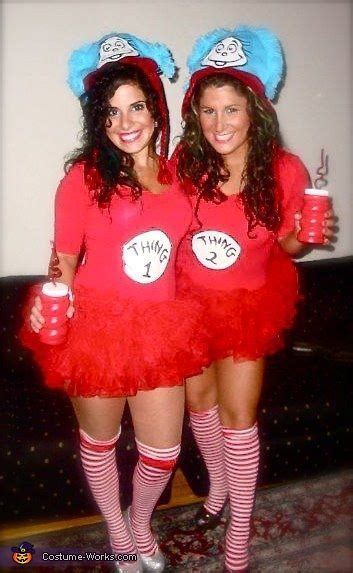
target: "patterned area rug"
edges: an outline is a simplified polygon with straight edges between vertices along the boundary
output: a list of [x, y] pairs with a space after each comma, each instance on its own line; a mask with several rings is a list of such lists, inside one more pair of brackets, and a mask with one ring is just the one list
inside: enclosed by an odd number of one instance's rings
[[[258, 490], [254, 515], [251, 542], [251, 573], [257, 573], [347, 573], [353, 571], [352, 530], [353, 495], [353, 471], [348, 470], [308, 480]], [[193, 516], [198, 504], [155, 512], [153, 526], [168, 560], [167, 572], [219, 573], [223, 567], [223, 540], [227, 514], [223, 519], [223, 523], [211, 532], [202, 533], [192, 525]], [[41, 561], [42, 551], [72, 553], [83, 553], [89, 551], [110, 552], [103, 523], [49, 534], [34, 536], [26, 540], [34, 545], [36, 552], [31, 564], [21, 568], [26, 571], [38, 571], [42, 573], [59, 569], [73, 573], [88, 572], [109, 572], [113, 570], [111, 564], [90, 562], [85, 565], [75, 566], [63, 562], [50, 565]], [[10, 570], [6, 565], [11, 563], [11, 552], [9, 548], [1, 547], [3, 570]]]

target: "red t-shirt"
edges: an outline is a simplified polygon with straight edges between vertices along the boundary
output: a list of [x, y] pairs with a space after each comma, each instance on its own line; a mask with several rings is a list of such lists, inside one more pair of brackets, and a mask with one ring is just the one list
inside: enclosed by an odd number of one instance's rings
[[[228, 196], [224, 202], [219, 203], [201, 200], [198, 208], [197, 217], [202, 227], [194, 220], [192, 231], [184, 240], [181, 248], [180, 265], [193, 283], [209, 288], [224, 290], [231, 290], [235, 288], [257, 289], [265, 283], [267, 265], [272, 248], [277, 239], [285, 236], [294, 229], [294, 214], [302, 208], [304, 190], [308, 185], [308, 174], [301, 160], [296, 156], [284, 151], [278, 158], [277, 168], [281, 206], [281, 226], [276, 234], [262, 226], [257, 225], [248, 237], [248, 224], [239, 195]], [[193, 198], [194, 207], [197, 201]]]
[[144, 190], [139, 200], [132, 200], [129, 195], [129, 189], [125, 188], [123, 197], [114, 195], [109, 209], [100, 210], [96, 202], [92, 201], [84, 179], [83, 164], [75, 164], [62, 180], [56, 193], [55, 218], [55, 245], [58, 252], [69, 254], [78, 254], [83, 246], [85, 252], [84, 263], [79, 267], [75, 279], [75, 286], [93, 287], [100, 290], [115, 290], [119, 296], [142, 300], [161, 301], [175, 298], [175, 262], [177, 247], [190, 226], [192, 215], [190, 203], [183, 194], [176, 180], [160, 195]]

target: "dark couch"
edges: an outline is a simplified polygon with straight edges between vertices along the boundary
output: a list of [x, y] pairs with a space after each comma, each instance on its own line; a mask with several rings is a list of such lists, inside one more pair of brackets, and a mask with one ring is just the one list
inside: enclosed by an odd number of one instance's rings
[[[353, 257], [299, 263], [302, 288], [305, 298], [301, 301], [296, 325], [288, 338], [286, 348], [268, 360], [264, 389], [260, 410], [260, 425], [262, 436], [262, 469], [259, 483], [266, 484], [308, 476], [324, 471], [349, 465], [352, 422], [350, 407], [352, 401], [353, 345], [353, 306], [352, 301]], [[69, 401], [62, 392], [48, 390], [41, 384], [40, 375], [28, 352], [19, 345], [16, 335], [20, 320], [21, 308], [28, 286], [44, 277], [8, 277], [0, 279], [1, 297], [1, 354], [3, 450], [5, 461], [0, 482], [5, 484], [0, 510], [5, 522], [29, 522], [97, 514], [97, 509], [86, 487], [79, 461], [76, 423]], [[182, 452], [179, 464], [193, 491], [199, 495], [205, 495], [208, 487], [206, 470], [193, 439], [186, 416], [184, 427]], [[118, 454], [121, 473], [122, 505], [130, 503], [132, 471], [137, 458], [129, 413], [125, 412]], [[161, 501], [166, 502], [170, 493], [168, 488]]]

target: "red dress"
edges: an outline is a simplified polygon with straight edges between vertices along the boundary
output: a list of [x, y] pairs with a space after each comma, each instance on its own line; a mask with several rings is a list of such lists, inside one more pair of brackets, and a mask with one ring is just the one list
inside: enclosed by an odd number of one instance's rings
[[78, 254], [83, 246], [85, 253], [84, 263], [79, 268], [74, 280], [75, 314], [69, 322], [69, 334], [66, 342], [58, 346], [51, 346], [40, 343], [38, 335], [23, 327], [21, 334], [22, 343], [32, 349], [41, 368], [47, 385], [64, 388], [71, 396], [121, 396], [134, 395], [138, 391], [183, 384], [184, 376], [199, 373], [205, 361], [205, 346], [200, 319], [200, 304], [191, 300], [176, 300], [175, 266], [177, 249], [192, 220], [192, 211], [189, 202], [180, 189], [176, 180], [160, 196], [144, 190], [141, 199], [132, 200], [128, 189], [123, 189], [123, 196], [114, 195], [109, 209], [102, 210], [92, 201], [84, 179], [83, 165], [75, 165], [60, 183], [56, 196], [55, 237], [56, 251], [67, 254]]
[[295, 308], [298, 297], [297, 272], [289, 256], [278, 246], [278, 238], [286, 236], [294, 227], [294, 213], [301, 210], [304, 190], [308, 183], [308, 176], [305, 168], [299, 158], [283, 150], [279, 155], [276, 167], [282, 219], [279, 231], [275, 233], [258, 224], [248, 236], [248, 224], [239, 195], [228, 196], [222, 203], [201, 200], [192, 229], [182, 243], [178, 267], [178, 296], [183, 300], [201, 301], [204, 309], [204, 323], [211, 337], [209, 349], [210, 361], [232, 355], [235, 360], [246, 359], [255, 359], [278, 350], [283, 345], [283, 331], [291, 326], [295, 313]]

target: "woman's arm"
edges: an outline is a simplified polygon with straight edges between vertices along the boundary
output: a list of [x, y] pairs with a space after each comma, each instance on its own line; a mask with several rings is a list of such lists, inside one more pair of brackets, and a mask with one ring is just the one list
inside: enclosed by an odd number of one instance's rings
[[[79, 255], [84, 238], [85, 223], [87, 210], [90, 203], [88, 191], [84, 179], [84, 172], [83, 165], [75, 164], [61, 181], [56, 193], [55, 204], [55, 240], [49, 263], [48, 276], [50, 280], [65, 283], [72, 289], [79, 259]], [[30, 315], [30, 323], [33, 330], [38, 333], [44, 323], [44, 318], [41, 313], [42, 308], [40, 297], [36, 296]], [[73, 315], [74, 309], [71, 301], [67, 314], [70, 319]], [[55, 247], [59, 248], [58, 252]]]
[[278, 241], [282, 249], [291, 256], [295, 257], [301, 253], [301, 252], [308, 246], [301, 242], [297, 240], [297, 232], [293, 231], [286, 236], [279, 239]]
[[[297, 239], [299, 231], [301, 230], [301, 211], [303, 207], [304, 195], [305, 189], [311, 186], [308, 172], [299, 157], [284, 151], [281, 156], [277, 171], [283, 195], [282, 198], [282, 220], [280, 228], [278, 231], [278, 241], [282, 249], [291, 256], [295, 257], [310, 249], [313, 245], [309, 243], [302, 243]], [[324, 216], [323, 225], [324, 245], [330, 244], [335, 231], [335, 219], [333, 210], [329, 209]]]
[[79, 254], [68, 254], [57, 252], [53, 249], [50, 260], [48, 270], [48, 275], [50, 279], [56, 281], [64, 283], [68, 285], [71, 290], [73, 286], [73, 282], [77, 267], [79, 258]]

